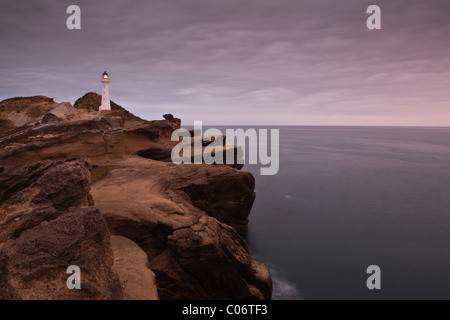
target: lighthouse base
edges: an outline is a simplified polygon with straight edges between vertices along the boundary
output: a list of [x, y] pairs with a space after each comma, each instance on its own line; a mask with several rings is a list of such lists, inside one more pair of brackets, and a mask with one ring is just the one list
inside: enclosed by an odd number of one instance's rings
[[108, 114], [112, 112], [110, 109], [99, 109], [99, 113], [102, 114]]

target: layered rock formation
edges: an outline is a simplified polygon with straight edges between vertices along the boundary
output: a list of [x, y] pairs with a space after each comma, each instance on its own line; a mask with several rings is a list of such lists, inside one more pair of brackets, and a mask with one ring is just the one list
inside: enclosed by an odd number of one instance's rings
[[[221, 183], [226, 179], [228, 184], [236, 186], [233, 192], [228, 193], [228, 201], [224, 201], [225, 195], [218, 199], [218, 205], [224, 204], [224, 209], [228, 208], [228, 217], [219, 217], [245, 224], [251, 205], [246, 207], [248, 211], [242, 217], [245, 207], [233, 211], [247, 202], [253, 202], [254, 194], [244, 177], [248, 177], [246, 173], [238, 171], [227, 166], [213, 167], [206, 165], [193, 166], [186, 165], [176, 166], [171, 164], [136, 158], [126, 159], [119, 163], [120, 167], [111, 171], [107, 177], [92, 185], [92, 194], [96, 205], [104, 215], [113, 234], [120, 235], [136, 242], [147, 254], [150, 267], [155, 273], [160, 296], [165, 299], [219, 299], [224, 298], [231, 299], [270, 298], [271, 293], [270, 278], [267, 268], [253, 259], [250, 249], [234, 228], [220, 222], [198, 207], [198, 200], [193, 199], [182, 189], [197, 186], [205, 191], [203, 198], [206, 206], [214, 207], [214, 198], [221, 189]], [[210, 194], [205, 186], [205, 179], [209, 179]]]
[[65, 121], [87, 120], [94, 117], [96, 113], [92, 110], [85, 110], [81, 111], [73, 107], [69, 102], [59, 103], [55, 102], [52, 98], [48, 98], [44, 96], [33, 96], [35, 97], [15, 98], [8, 99], [0, 102], [0, 132], [14, 128], [27, 126], [27, 127], [39, 125], [42, 123]]
[[[38, 120], [36, 125], [16, 126], [11, 121], [0, 132], [0, 212], [0, 299], [271, 299], [271, 280], [268, 268], [252, 257], [250, 248], [235, 229], [245, 227], [255, 197], [253, 177], [249, 173], [224, 165], [175, 165], [170, 161], [168, 152], [176, 142], [169, 141], [172, 131], [180, 126], [180, 120], [168, 115], [162, 120], [149, 122], [136, 117], [119, 106], [107, 114], [92, 114], [99, 95], [90, 93], [79, 99], [74, 107], [57, 104], [42, 97], [24, 101], [17, 99], [0, 103], [0, 111], [20, 106], [28, 110], [30, 101], [45, 101], [46, 107], [31, 121]], [[69, 265], [79, 265], [82, 273], [82, 290], [69, 290], [66, 285], [67, 275], [66, 270]], [[84, 115], [69, 121], [62, 110], [68, 110], [72, 108]]]

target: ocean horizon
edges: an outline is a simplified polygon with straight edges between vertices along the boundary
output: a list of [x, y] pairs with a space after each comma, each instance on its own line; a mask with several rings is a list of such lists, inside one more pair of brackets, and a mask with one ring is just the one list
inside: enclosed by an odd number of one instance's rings
[[[246, 164], [243, 169], [252, 173], [256, 180], [256, 198], [249, 220], [248, 233], [244, 236], [251, 246], [255, 257], [270, 267], [274, 284], [273, 299], [450, 299], [450, 277], [447, 271], [450, 261], [447, 245], [450, 241], [450, 181], [450, 128], [442, 127], [291, 126], [257, 126], [252, 128], [280, 128], [280, 170], [275, 176], [261, 176], [258, 165]], [[369, 275], [366, 271], [369, 265], [378, 265], [381, 270], [381, 290], [369, 290], [365, 284]], [[216, 126], [223, 131], [228, 126]]]

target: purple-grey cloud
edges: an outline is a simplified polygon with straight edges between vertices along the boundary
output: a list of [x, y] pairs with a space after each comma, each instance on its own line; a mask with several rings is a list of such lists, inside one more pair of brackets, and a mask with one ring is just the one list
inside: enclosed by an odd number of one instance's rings
[[[196, 119], [211, 124], [292, 124], [447, 125], [450, 114], [450, 38], [450, 3], [445, 0], [408, 0], [388, 1], [344, 0], [339, 2], [331, 0], [190, 0], [76, 1], [82, 11], [82, 29], [69, 31], [66, 27], [68, 1], [17, 1], [3, 0], [0, 12], [0, 98], [44, 94], [61, 101], [74, 101], [87, 91], [100, 91], [100, 75], [106, 68], [111, 76], [111, 98], [138, 115], [149, 119], [160, 118], [163, 113], [170, 112], [183, 119], [184, 124], [189, 125]], [[365, 27], [366, 8], [371, 4], [378, 4], [382, 10], [382, 30], [370, 31]]]

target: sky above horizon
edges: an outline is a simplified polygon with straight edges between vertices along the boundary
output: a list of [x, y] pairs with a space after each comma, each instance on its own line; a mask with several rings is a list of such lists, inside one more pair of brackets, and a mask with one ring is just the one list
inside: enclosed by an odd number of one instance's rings
[[[182, 119], [182, 125], [188, 126], [199, 119], [206, 125], [398, 125], [449, 126], [450, 119], [450, 1], [446, 0], [225, 0], [124, 0], [68, 1], [40, 0], [29, 1], [0, 0], [0, 100], [18, 96], [46, 95], [60, 102], [68, 101], [72, 103], [87, 92], [101, 92], [100, 77], [106, 69], [110, 75], [110, 98], [135, 114], [148, 120], [161, 119], [163, 114], [170, 113]], [[367, 7], [373, 3], [381, 7], [381, 30], [367, 30]], [[71, 3], [81, 7], [81, 30], [68, 30], [66, 9]]]

